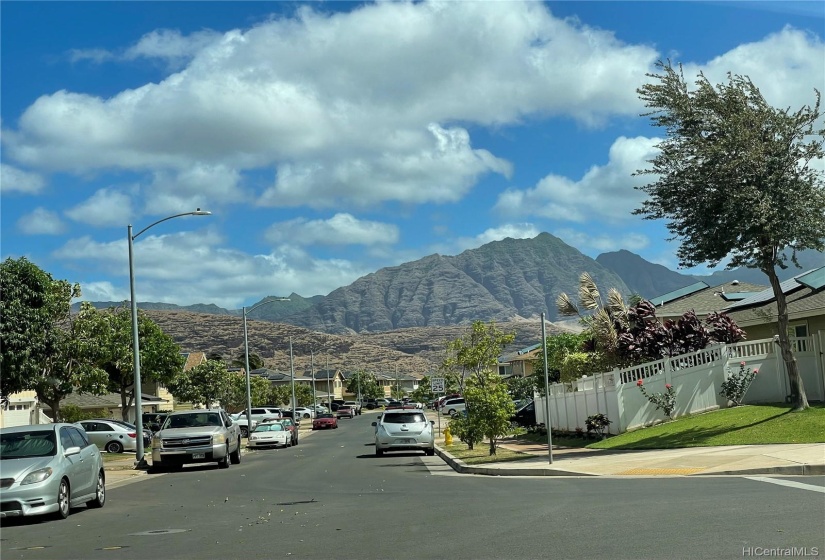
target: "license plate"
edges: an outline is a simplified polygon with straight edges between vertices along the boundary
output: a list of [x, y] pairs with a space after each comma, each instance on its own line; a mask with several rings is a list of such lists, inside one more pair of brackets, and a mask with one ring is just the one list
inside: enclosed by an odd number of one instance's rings
[[414, 440], [412, 439], [402, 439], [398, 441], [402, 444], [410, 444], [414, 443]]
[[205, 453], [193, 453], [192, 456], [193, 459], [204, 459], [205, 457]]

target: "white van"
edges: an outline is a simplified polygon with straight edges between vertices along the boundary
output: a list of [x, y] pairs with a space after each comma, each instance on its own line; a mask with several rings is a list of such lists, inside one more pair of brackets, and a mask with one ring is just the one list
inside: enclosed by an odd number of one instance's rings
[[454, 416], [459, 412], [463, 412], [466, 408], [465, 402], [464, 398], [454, 398], [445, 401], [442, 405], [440, 410], [443, 415]]

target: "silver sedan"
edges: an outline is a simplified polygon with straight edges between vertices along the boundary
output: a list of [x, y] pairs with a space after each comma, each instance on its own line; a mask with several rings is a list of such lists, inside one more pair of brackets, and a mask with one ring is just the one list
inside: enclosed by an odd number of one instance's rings
[[52, 514], [59, 519], [67, 518], [71, 508], [85, 504], [90, 507], [103, 507], [106, 498], [104, 466], [100, 451], [75, 424], [56, 424], [30, 425], [0, 429], [0, 518]]

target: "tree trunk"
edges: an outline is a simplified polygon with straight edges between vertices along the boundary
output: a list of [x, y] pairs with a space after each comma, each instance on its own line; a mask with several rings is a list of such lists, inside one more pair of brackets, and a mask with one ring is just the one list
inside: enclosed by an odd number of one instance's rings
[[[134, 399], [134, 390], [130, 394], [125, 387], [121, 387], [120, 395], [122, 408], [121, 407], [122, 421], [129, 422], [128, 413], [129, 409], [131, 406]], [[140, 412], [136, 411], [136, 415]]]
[[794, 411], [800, 411], [808, 408], [809, 406], [802, 379], [799, 373], [797, 361], [792, 351], [788, 328], [788, 316], [786, 298], [781, 288], [779, 280], [773, 267], [769, 267], [767, 270], [763, 270], [767, 275], [774, 293], [777, 304], [778, 336], [782, 358], [785, 363], [790, 387], [790, 400]]
[[489, 447], [489, 455], [496, 455], [496, 441], [494, 438], [490, 438]]

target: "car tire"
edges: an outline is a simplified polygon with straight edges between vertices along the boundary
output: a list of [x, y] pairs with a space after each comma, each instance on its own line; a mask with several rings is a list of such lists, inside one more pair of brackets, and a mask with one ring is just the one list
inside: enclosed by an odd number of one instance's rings
[[57, 498], [58, 511], [54, 514], [57, 519], [66, 519], [70, 514], [71, 492], [69, 484], [66, 479], [62, 479], [59, 484]]
[[166, 465], [160, 461], [154, 461], [148, 470], [149, 474], [155, 474], [164, 472], [166, 468]]
[[109, 441], [105, 446], [105, 451], [112, 453], [123, 453], [124, 447], [120, 442], [116, 441]]
[[104, 505], [106, 500], [105, 477], [104, 471], [101, 470], [98, 474], [96, 493], [95, 498], [87, 502], [87, 506], [91, 508], [102, 508]]
[[248, 439], [248, 429], [245, 427], [241, 427], [240, 429], [241, 437], [247, 439]]
[[375, 453], [376, 456], [382, 456], [384, 451], [376, 446]]
[[218, 462], [218, 464], [219, 468], [224, 469], [226, 469], [230, 467], [230, 462], [231, 464], [228, 444], [227, 447], [225, 456]]
[[230, 459], [233, 464], [240, 464], [242, 459], [241, 458], [241, 442], [239, 438], [237, 442], [237, 447], [236, 451], [232, 452], [230, 455]]
[[448, 414], [450, 417], [454, 417], [456, 414], [457, 413], [455, 409], [451, 409], [448, 412]]
[[302, 417], [305, 419], [309, 419], [311, 416], [310, 414], [306, 413], [304, 413]]
[[434, 456], [435, 454], [435, 449], [433, 448], [428, 448], [430, 449], [426, 449], [425, 452], [426, 456]]

